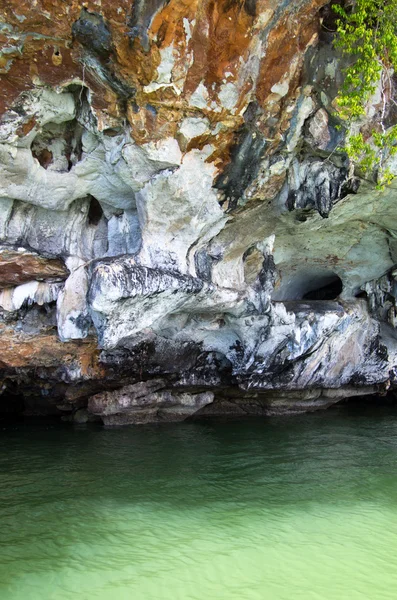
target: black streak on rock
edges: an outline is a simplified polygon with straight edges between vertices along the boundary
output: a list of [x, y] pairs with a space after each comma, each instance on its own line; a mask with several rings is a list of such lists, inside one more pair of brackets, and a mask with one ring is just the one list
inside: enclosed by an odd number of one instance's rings
[[257, 0], [229, 0], [225, 6], [224, 11], [227, 12], [236, 5], [245, 10], [245, 11], [249, 16], [254, 17], [256, 16]]
[[238, 200], [243, 197], [246, 189], [255, 178], [258, 172], [266, 143], [264, 139], [260, 134], [252, 132], [248, 126], [244, 126], [240, 131], [237, 142], [231, 152], [231, 161], [222, 174], [218, 178], [215, 184], [216, 188], [224, 192], [224, 201], [229, 201], [228, 211], [234, 210], [237, 206]]
[[137, 0], [133, 5], [132, 11], [129, 23], [131, 29], [129, 35], [132, 41], [136, 38], [140, 38], [142, 45], [147, 52], [149, 49], [149, 40], [147, 35], [147, 31], [153, 17], [157, 11], [168, 4], [170, 0]]
[[95, 13], [91, 13], [84, 9], [83, 9], [79, 19], [72, 25], [72, 32], [75, 39], [83, 46], [102, 60], [107, 60], [112, 51], [112, 45], [111, 34], [107, 25], [101, 15]]

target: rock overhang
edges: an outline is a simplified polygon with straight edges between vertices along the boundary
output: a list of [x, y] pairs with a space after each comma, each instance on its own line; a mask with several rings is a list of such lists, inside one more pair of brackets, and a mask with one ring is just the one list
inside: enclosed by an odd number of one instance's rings
[[[42, 1], [28, 11], [24, 3], [9, 2], [4, 10], [2, 80], [0, 219], [0, 243], [20, 249], [26, 265], [19, 270], [16, 254], [11, 278], [1, 266], [6, 289], [1, 293], [3, 333], [11, 358], [4, 362], [4, 389], [16, 380], [21, 388], [42, 368], [38, 389], [61, 400], [68, 385], [83, 387], [80, 403], [90, 395], [84, 386], [89, 380], [96, 390], [134, 385], [166, 372], [167, 380], [161, 399], [204, 408], [172, 391], [182, 385], [187, 395], [236, 389], [242, 394], [289, 391], [346, 389], [346, 395], [393, 384], [395, 304], [393, 270], [396, 260], [395, 184], [380, 193], [351, 173], [339, 146], [340, 137], [332, 103], [344, 64], [329, 42], [318, 38], [322, 0], [239, 2], [147, 3], [109, 2], [66, 5], [55, 1], [51, 29]], [[26, 348], [55, 346], [58, 365], [33, 352], [30, 367]], [[78, 348], [96, 348], [90, 368]], [[76, 357], [62, 365], [58, 348], [62, 347]], [[320, 394], [322, 407], [339, 394]], [[44, 307], [52, 318], [39, 317], [38, 307]], [[376, 105], [367, 112], [368, 124], [375, 117]], [[355, 296], [366, 293], [368, 302]], [[18, 347], [25, 357], [18, 362]]]

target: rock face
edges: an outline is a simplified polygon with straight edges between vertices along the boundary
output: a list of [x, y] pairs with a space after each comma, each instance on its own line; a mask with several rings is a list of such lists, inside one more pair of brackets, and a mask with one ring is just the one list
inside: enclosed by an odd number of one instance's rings
[[170, 420], [174, 421], [183, 420], [208, 404], [212, 403], [214, 396], [213, 392], [208, 392], [194, 394], [190, 393], [177, 393], [164, 389], [168, 386], [166, 381], [153, 379], [147, 382], [141, 382], [123, 387], [115, 391], [102, 392], [91, 397], [88, 402], [88, 412], [94, 415], [99, 415], [106, 425], [131, 424], [145, 423], [160, 420]]
[[[330, 10], [326, 0], [283, 0], [129, 2], [9, 1], [1, 3], [0, 99], [0, 410], [23, 404], [25, 412], [36, 414], [55, 410], [80, 422], [96, 414], [108, 425], [188, 418], [194, 414], [271, 414], [324, 408], [344, 397], [384, 392], [394, 387], [397, 367], [396, 300], [397, 227], [395, 183], [382, 192], [354, 173], [341, 149], [344, 134], [338, 125], [334, 100], [342, 81], [343, 60], [332, 47], [332, 36], [321, 23]], [[360, 126], [367, 133], [385, 109], [376, 93]], [[392, 102], [386, 117], [393, 123]]]

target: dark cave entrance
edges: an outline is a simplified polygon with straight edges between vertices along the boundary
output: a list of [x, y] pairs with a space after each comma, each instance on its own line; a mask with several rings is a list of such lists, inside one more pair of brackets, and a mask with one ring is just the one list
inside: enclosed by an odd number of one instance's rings
[[335, 301], [339, 297], [343, 290], [343, 283], [340, 277], [334, 272], [325, 269], [313, 268], [303, 269], [293, 274], [283, 274], [278, 286], [276, 285], [275, 289], [272, 295], [272, 300], [277, 301]]
[[6, 388], [0, 396], [0, 424], [12, 421], [21, 421], [31, 418], [51, 418], [57, 420], [65, 414], [57, 408], [56, 403], [51, 398], [39, 393], [35, 390], [31, 393], [24, 388], [20, 389], [16, 382], [7, 382]]
[[88, 224], [94, 226], [98, 225], [103, 215], [103, 211], [101, 206], [98, 200], [94, 197], [89, 195], [90, 203], [88, 213]]
[[302, 296], [302, 300], [336, 300], [341, 293], [343, 289], [342, 281], [337, 275], [330, 282], [325, 285], [318, 287], [307, 292]]

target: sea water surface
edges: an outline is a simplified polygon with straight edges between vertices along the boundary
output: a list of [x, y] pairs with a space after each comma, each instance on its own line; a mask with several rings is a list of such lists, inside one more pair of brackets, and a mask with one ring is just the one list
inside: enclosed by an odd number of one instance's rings
[[397, 411], [390, 410], [359, 413], [333, 411], [289, 418], [222, 423], [208, 422], [106, 429], [49, 424], [2, 424], [0, 431], [0, 600], [13, 600], [393, 600], [397, 598]]

